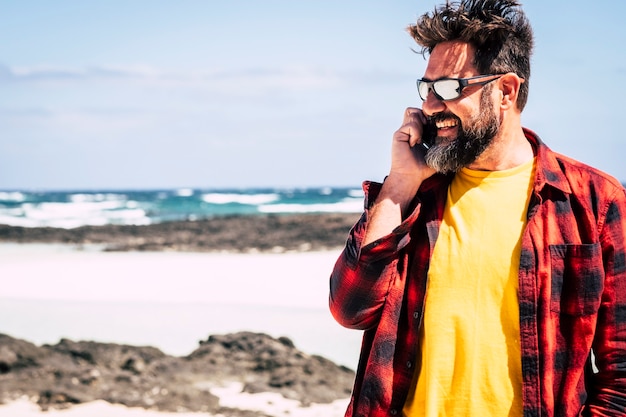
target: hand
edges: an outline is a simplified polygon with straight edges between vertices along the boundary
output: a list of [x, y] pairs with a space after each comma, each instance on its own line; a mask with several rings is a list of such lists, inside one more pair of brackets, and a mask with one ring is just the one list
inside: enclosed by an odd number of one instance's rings
[[407, 108], [404, 113], [402, 126], [394, 133], [392, 144], [391, 167], [389, 175], [390, 179], [400, 179], [405, 183], [413, 183], [415, 190], [423, 180], [433, 175], [435, 171], [427, 165], [424, 158], [426, 149], [419, 145], [422, 141], [422, 137], [427, 120], [421, 109], [413, 108]]
[[369, 220], [362, 244], [364, 246], [392, 232], [403, 220], [403, 216], [419, 187], [424, 180], [433, 175], [435, 171], [427, 165], [424, 158], [426, 149], [421, 146], [422, 137], [427, 120], [421, 109], [414, 108], [407, 108], [404, 114], [403, 125], [394, 133], [392, 143], [392, 155], [391, 168], [388, 176], [384, 182], [377, 198], [370, 210]]

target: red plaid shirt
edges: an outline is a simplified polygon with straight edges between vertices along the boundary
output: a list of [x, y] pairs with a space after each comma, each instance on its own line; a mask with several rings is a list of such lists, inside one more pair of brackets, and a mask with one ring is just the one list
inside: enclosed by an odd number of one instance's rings
[[[528, 210], [528, 224], [523, 234], [519, 274], [520, 336], [522, 359], [524, 416], [626, 416], [626, 192], [618, 181], [592, 168], [553, 152], [531, 131], [525, 130], [526, 136], [536, 149], [537, 163], [533, 192]], [[450, 176], [436, 175], [425, 182], [418, 192], [409, 215], [393, 233], [366, 246], [361, 246], [368, 218], [368, 209], [380, 190], [380, 184], [364, 182], [366, 197], [364, 214], [352, 230], [344, 250], [337, 262], [330, 280], [330, 309], [337, 321], [346, 327], [364, 330], [361, 354], [351, 401], [345, 416], [375, 417], [400, 415], [416, 368], [419, 329], [423, 315], [427, 270], [443, 214]], [[592, 349], [598, 372], [592, 371]]]

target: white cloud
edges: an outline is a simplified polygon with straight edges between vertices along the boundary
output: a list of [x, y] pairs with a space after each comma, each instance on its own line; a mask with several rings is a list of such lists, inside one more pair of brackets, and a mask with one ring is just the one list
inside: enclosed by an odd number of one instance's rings
[[25, 84], [50, 83], [69, 84], [91, 82], [110, 82], [144, 84], [169, 88], [191, 87], [231, 94], [245, 93], [250, 94], [279, 90], [298, 91], [332, 89], [360, 82], [375, 83], [384, 83], [397, 80], [405, 74], [380, 71], [371, 71], [351, 70], [341, 71], [310, 67], [273, 68], [268, 67], [228, 69], [224, 68], [190, 71], [170, 71], [143, 65], [113, 66], [92, 66], [83, 68], [51, 66], [46, 65], [25, 67], [21, 66], [0, 66], [0, 82]]

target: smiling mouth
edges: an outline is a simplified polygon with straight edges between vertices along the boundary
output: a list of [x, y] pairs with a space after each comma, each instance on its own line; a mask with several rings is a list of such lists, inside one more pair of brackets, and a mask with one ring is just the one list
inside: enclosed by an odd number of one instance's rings
[[453, 128], [458, 126], [458, 121], [453, 119], [445, 119], [447, 120], [436, 121], [435, 126], [439, 129]]

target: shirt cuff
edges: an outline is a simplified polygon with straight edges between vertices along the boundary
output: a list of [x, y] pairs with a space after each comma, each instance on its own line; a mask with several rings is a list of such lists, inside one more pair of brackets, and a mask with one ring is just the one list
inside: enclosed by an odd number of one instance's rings
[[378, 261], [385, 258], [395, 258], [398, 252], [405, 247], [410, 241], [410, 231], [415, 223], [419, 213], [419, 203], [416, 199], [410, 206], [412, 209], [402, 223], [389, 234], [378, 239], [363, 247], [362, 244], [365, 234], [370, 210], [377, 198], [382, 187], [381, 183], [366, 181], [363, 184], [363, 190], [365, 194], [364, 205], [364, 212], [361, 218], [351, 232], [347, 247], [348, 263], [355, 266], [360, 262], [364, 262], [368, 263]]

